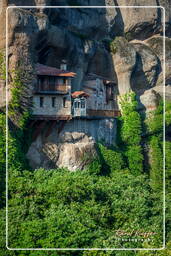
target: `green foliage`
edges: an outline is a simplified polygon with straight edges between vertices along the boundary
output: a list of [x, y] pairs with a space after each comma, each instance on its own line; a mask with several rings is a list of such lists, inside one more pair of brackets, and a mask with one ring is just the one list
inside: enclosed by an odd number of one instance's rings
[[136, 97], [135, 93], [128, 93], [120, 98], [121, 112], [122, 110], [121, 125], [120, 134], [122, 146], [123, 150], [124, 149], [130, 171], [135, 175], [139, 175], [143, 170], [143, 157], [141, 145], [141, 140], [142, 128], [141, 119], [139, 114], [137, 111], [137, 104]]
[[[151, 118], [148, 125], [149, 133], [153, 135], [149, 140], [151, 160], [150, 178], [153, 191], [149, 185], [149, 176], [141, 174], [143, 169], [142, 165], [143, 159], [141, 144], [141, 120], [137, 110], [137, 102], [133, 93], [125, 95], [120, 102], [122, 110], [122, 117], [120, 121], [122, 146], [118, 145], [122, 150], [106, 148], [103, 144], [98, 144], [99, 158], [92, 161], [85, 171], [70, 172], [64, 169], [50, 170], [39, 169], [33, 172], [28, 171], [29, 167], [25, 158], [25, 154], [27, 150], [27, 143], [25, 143], [26, 125], [30, 115], [28, 110], [21, 104], [24, 93], [25, 84], [22, 78], [23, 73], [19, 70], [14, 72], [12, 86], [12, 100], [9, 107], [9, 117], [17, 122], [17, 127], [9, 131], [8, 149], [9, 175], [9, 247], [16, 247], [86, 247], [93, 248], [102, 247], [162, 247], [162, 197], [160, 191], [162, 179], [162, 145], [161, 138], [163, 109], [161, 104]], [[157, 232], [153, 242], [127, 242], [116, 240], [116, 233], [118, 229], [129, 231], [136, 230]], [[5, 178], [5, 115], [0, 113], [0, 167], [1, 171], [0, 180], [0, 193], [4, 201]], [[40, 255], [72, 255], [68, 252], [61, 252], [25, 251], [19, 252], [7, 251], [1, 248], [4, 256], [10, 256], [17, 255], [22, 256], [27, 255], [31, 256]], [[113, 255], [132, 256], [135, 252], [100, 252], [87, 251], [83, 252], [74, 252], [74, 255], [101, 255]], [[171, 176], [171, 162], [170, 158], [171, 150], [171, 143], [166, 141], [166, 175], [169, 180]], [[170, 115], [171, 106], [169, 102], [166, 106], [166, 125], [171, 124]], [[4, 217], [5, 212], [1, 210], [0, 214], [2, 224], [5, 228]], [[113, 53], [117, 50], [117, 39], [112, 44]], [[4, 236], [0, 233], [0, 244], [4, 243]], [[171, 216], [167, 208], [167, 220]], [[0, 206], [4, 206], [3, 200]], [[169, 194], [166, 201], [169, 201]], [[167, 182], [168, 187], [171, 182]], [[129, 170], [123, 169], [129, 167]], [[168, 231], [170, 227], [168, 223]]]
[[128, 113], [123, 113], [123, 125], [121, 131], [121, 135], [123, 140], [125, 144], [132, 145], [136, 145], [140, 143], [141, 139], [141, 122], [139, 113], [135, 111], [130, 111], [128, 115]]
[[0, 79], [5, 80], [6, 78], [6, 70], [5, 59], [5, 55], [4, 51], [1, 50], [0, 53]]
[[133, 40], [133, 34], [132, 36], [131, 32], [126, 32], [124, 35], [127, 41], [129, 41]]
[[165, 144], [165, 150], [166, 160], [165, 158], [166, 162], [165, 164], [166, 170], [166, 180], [168, 183], [168, 187], [171, 187], [170, 184], [171, 186], [170, 182], [171, 184], [171, 143], [170, 141], [166, 141]]
[[152, 136], [150, 140], [150, 173], [151, 185], [154, 190], [160, 190], [162, 189], [163, 173], [163, 160], [162, 145], [160, 137], [156, 136]]
[[170, 125], [171, 125], [171, 102], [167, 101], [166, 100], [165, 109], [165, 117], [166, 127]]
[[123, 169], [125, 165], [123, 159], [122, 155], [121, 153], [116, 151], [116, 149], [114, 150], [106, 148], [105, 146], [99, 143], [98, 146], [99, 151], [100, 155], [100, 157], [102, 165], [105, 165], [111, 171], [118, 171]]
[[86, 173], [87, 172], [91, 174], [94, 175], [94, 174], [99, 175], [102, 173], [102, 166], [99, 159], [95, 159], [92, 161], [91, 162], [87, 167]]
[[121, 54], [120, 55], [124, 57], [125, 56], [129, 56], [130, 52], [129, 50], [131, 47], [131, 46], [128, 42], [126, 38], [121, 36], [116, 36], [114, 40], [110, 42], [110, 51], [112, 54], [116, 54], [117, 52]]
[[[164, 115], [164, 106], [162, 101], [161, 101], [157, 109], [149, 115], [149, 116], [146, 123], [147, 127], [147, 134], [151, 136], [149, 136], [150, 158], [150, 170], [151, 184], [152, 188], [156, 190], [160, 190], [162, 189], [163, 165], [164, 164], [163, 159], [164, 158], [163, 151], [163, 137]], [[168, 157], [171, 152], [170, 147], [170, 142], [166, 142], [166, 174], [168, 178], [167, 180], [169, 183], [170, 171], [171, 167], [169, 157]], [[166, 101], [165, 108], [165, 112], [166, 130], [169, 125], [171, 125], [171, 103]]]
[[[162, 134], [163, 130], [164, 122], [164, 106], [163, 101], [161, 101], [157, 109], [153, 112], [149, 116], [146, 122], [148, 132], [151, 134]], [[165, 107], [165, 121], [166, 127], [170, 125], [171, 125], [171, 102], [167, 101], [166, 100]]]
[[11, 99], [9, 103], [8, 111], [8, 115], [12, 120], [13, 122], [17, 124], [18, 127], [22, 128], [26, 125], [27, 121], [30, 117], [31, 113], [29, 108], [25, 106], [22, 99], [26, 98], [25, 97], [25, 94], [26, 86], [23, 82], [22, 80], [24, 75], [23, 76], [23, 71], [19, 69], [20, 70], [14, 71], [13, 72], [13, 76], [11, 88]]
[[116, 40], [112, 40], [114, 41], [110, 42], [110, 50], [114, 55], [117, 51], [117, 41]]
[[[132, 229], [156, 231], [156, 227], [160, 228], [162, 219], [160, 214], [161, 208], [154, 212], [149, 206], [151, 203], [151, 194], [148, 181], [145, 176], [136, 177], [127, 173], [122, 173], [122, 176], [116, 172], [111, 176], [100, 176], [92, 175], [87, 172], [78, 171], [73, 173], [66, 170], [48, 170], [40, 169], [33, 172], [25, 171], [21, 173], [16, 171], [10, 174], [10, 185], [9, 189], [11, 197], [9, 204], [9, 247], [56, 247], [64, 248], [68, 247], [77, 248], [83, 248], [87, 247], [91, 248], [104, 247], [137, 246], [141, 246], [142, 242], [122, 242], [115, 239], [116, 230], [120, 229], [127, 230]], [[160, 231], [158, 235], [160, 238]]]
[[0, 192], [1, 198], [0, 207], [5, 205], [5, 197], [4, 193], [5, 189], [5, 176], [6, 156], [5, 151], [6, 153], [6, 128], [5, 123], [6, 125], [6, 119], [4, 114], [0, 113]]
[[[28, 142], [25, 138], [24, 133], [24, 126], [22, 130], [18, 128], [14, 130], [9, 130], [9, 128], [6, 132], [6, 117], [4, 113], [0, 113], [0, 171], [1, 169], [0, 176], [0, 192], [3, 196], [1, 202], [3, 206], [5, 202], [4, 190], [5, 192], [5, 182], [6, 162], [6, 135], [7, 137], [7, 160], [8, 166], [7, 164], [8, 172], [15, 170], [19, 170], [21, 171], [24, 169], [29, 169], [29, 166], [25, 155], [27, 150]], [[28, 138], [29, 136], [29, 131], [28, 133]]]
[[151, 113], [147, 119], [146, 124], [147, 122], [147, 129], [150, 134], [161, 133], [163, 130], [163, 102], [161, 101], [159, 106], [158, 107], [155, 111]]
[[130, 145], [132, 146], [128, 146], [126, 151], [125, 154], [127, 158], [128, 162], [129, 168], [130, 169], [132, 174], [137, 175], [138, 175], [142, 172], [143, 166], [142, 167], [143, 158], [142, 149], [140, 145]]

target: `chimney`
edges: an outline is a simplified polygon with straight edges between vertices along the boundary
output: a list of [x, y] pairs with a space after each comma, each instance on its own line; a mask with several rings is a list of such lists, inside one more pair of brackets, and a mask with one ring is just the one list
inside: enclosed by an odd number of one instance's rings
[[67, 69], [67, 67], [66, 60], [62, 60], [60, 67], [60, 69], [66, 71]]

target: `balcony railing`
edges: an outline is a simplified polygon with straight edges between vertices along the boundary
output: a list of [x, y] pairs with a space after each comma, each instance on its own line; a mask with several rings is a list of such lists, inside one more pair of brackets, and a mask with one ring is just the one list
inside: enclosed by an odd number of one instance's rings
[[58, 94], [62, 93], [63, 94], [67, 94], [68, 92], [68, 87], [65, 85], [57, 85], [55, 86], [44, 86], [44, 87], [42, 86], [38, 87], [35, 89], [35, 93], [39, 93], [44, 94], [42, 93], [48, 94], [52, 94], [50, 93], [54, 94]]

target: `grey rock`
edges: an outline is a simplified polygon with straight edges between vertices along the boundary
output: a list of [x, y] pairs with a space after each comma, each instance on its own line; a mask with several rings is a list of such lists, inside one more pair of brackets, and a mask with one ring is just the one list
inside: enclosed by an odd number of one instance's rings
[[137, 53], [136, 59], [136, 63], [131, 79], [131, 84], [132, 88], [136, 93], [140, 94], [156, 85], [156, 82], [161, 71], [161, 64], [159, 59], [152, 49], [149, 48], [149, 47], [142, 43], [140, 44], [137, 43], [133, 45]]
[[[147, 40], [146, 41], [147, 45], [153, 50], [160, 60], [162, 67], [164, 64], [164, 53], [163, 48], [164, 50], [164, 44], [163, 37], [157, 36], [153, 36], [155, 37], [150, 38]], [[165, 40], [165, 79], [165, 84], [167, 85], [171, 84], [171, 39], [166, 37]], [[159, 86], [163, 85], [163, 72], [161, 72], [158, 78], [156, 85]]]
[[[134, 38], [143, 40], [153, 35], [154, 34], [161, 33], [163, 29], [162, 22], [162, 12], [163, 12], [161, 8], [157, 8], [153, 7], [155, 8], [121, 8], [121, 12], [124, 25], [125, 24], [124, 28], [124, 32], [128, 35], [127, 36], [133, 39]], [[119, 1], [120, 5], [131, 6], [155, 6], [159, 5], [158, 1], [154, 0], [147, 1], [145, 0], [138, 1], [134, 0], [123, 0]]]
[[153, 89], [149, 89], [151, 90], [146, 90], [139, 98], [139, 102], [138, 109], [142, 111], [145, 111], [147, 115], [148, 113], [149, 112], [154, 111], [157, 107], [159, 104], [161, 98], [159, 94]]
[[58, 123], [53, 129], [48, 138], [44, 137], [43, 133], [32, 143], [28, 151], [27, 155], [30, 165], [33, 169], [42, 167], [48, 169], [62, 167], [64, 167], [71, 171], [79, 170], [85, 169], [87, 165], [97, 157], [96, 146], [96, 141], [102, 142], [108, 146], [111, 145], [115, 145], [117, 127], [116, 120], [112, 119], [101, 119], [97, 120], [72, 120], [65, 125], [62, 131], [58, 135], [57, 130]]
[[116, 49], [115, 53], [113, 55], [113, 61], [115, 69], [117, 75], [118, 83], [118, 87], [120, 95], [122, 95], [131, 91], [131, 85], [130, 81], [133, 70], [136, 63], [136, 52], [133, 46], [129, 43], [128, 43], [126, 39], [122, 37], [118, 37], [115, 41], [115, 45]]

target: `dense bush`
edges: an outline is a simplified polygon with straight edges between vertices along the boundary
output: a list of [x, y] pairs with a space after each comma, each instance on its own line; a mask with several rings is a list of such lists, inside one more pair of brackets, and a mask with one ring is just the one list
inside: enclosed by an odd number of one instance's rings
[[129, 247], [132, 246], [142, 246], [143, 242], [127, 242], [119, 241], [115, 239], [116, 230], [120, 229], [125, 230], [133, 230], [156, 231], [156, 226], [159, 233], [154, 239], [158, 240], [160, 236], [160, 228], [162, 219], [160, 207], [157, 211], [149, 207], [152, 198], [148, 181], [145, 176], [140, 176], [136, 178], [126, 172], [121, 175], [118, 171], [110, 176], [99, 176], [88, 174], [86, 171], [71, 173], [66, 170], [48, 170], [40, 169], [33, 172], [24, 171], [22, 174], [19, 172], [13, 172], [10, 176], [10, 185], [9, 190], [12, 196], [9, 202], [9, 247], [58, 247], [62, 248], [69, 247], [77, 248], [94, 247], [120, 247], [124, 244]]
[[[116, 151], [118, 150], [110, 149], [106, 148], [104, 145], [99, 143], [98, 146], [99, 153], [100, 159], [102, 166], [107, 168], [111, 171], [117, 171], [122, 170], [125, 166], [125, 164], [121, 153], [119, 152]], [[107, 169], [106, 172], [108, 172]]]
[[150, 160], [150, 173], [151, 185], [153, 189], [158, 190], [158, 188], [161, 192], [163, 180], [163, 164], [164, 164], [163, 160], [163, 156], [162, 145], [160, 137], [156, 136], [152, 136], [150, 140], [150, 152], [149, 150], [150, 157], [149, 162]]
[[[165, 110], [165, 114], [166, 128], [171, 124], [171, 103], [166, 101], [165, 105], [165, 109], [164, 108], [164, 104], [161, 100], [160, 104], [156, 110], [150, 114], [146, 121], [147, 129], [147, 135], [149, 136], [147, 140], [149, 144], [149, 153], [150, 167], [150, 171], [151, 185], [153, 189], [158, 190], [162, 190], [163, 174], [164, 159], [163, 148], [163, 138], [164, 116], [164, 110]], [[166, 167], [167, 171], [166, 175], [170, 175], [170, 167], [171, 169], [170, 162], [169, 157], [168, 157], [170, 153], [170, 142], [166, 142]]]
[[121, 129], [120, 134], [122, 147], [125, 152], [125, 155], [127, 159], [128, 166], [130, 170], [134, 175], [138, 175], [143, 172], [143, 157], [141, 143], [142, 126], [141, 121], [140, 115], [137, 111], [137, 102], [135, 93], [132, 92], [121, 97], [120, 100], [121, 109], [122, 113], [121, 122]]

